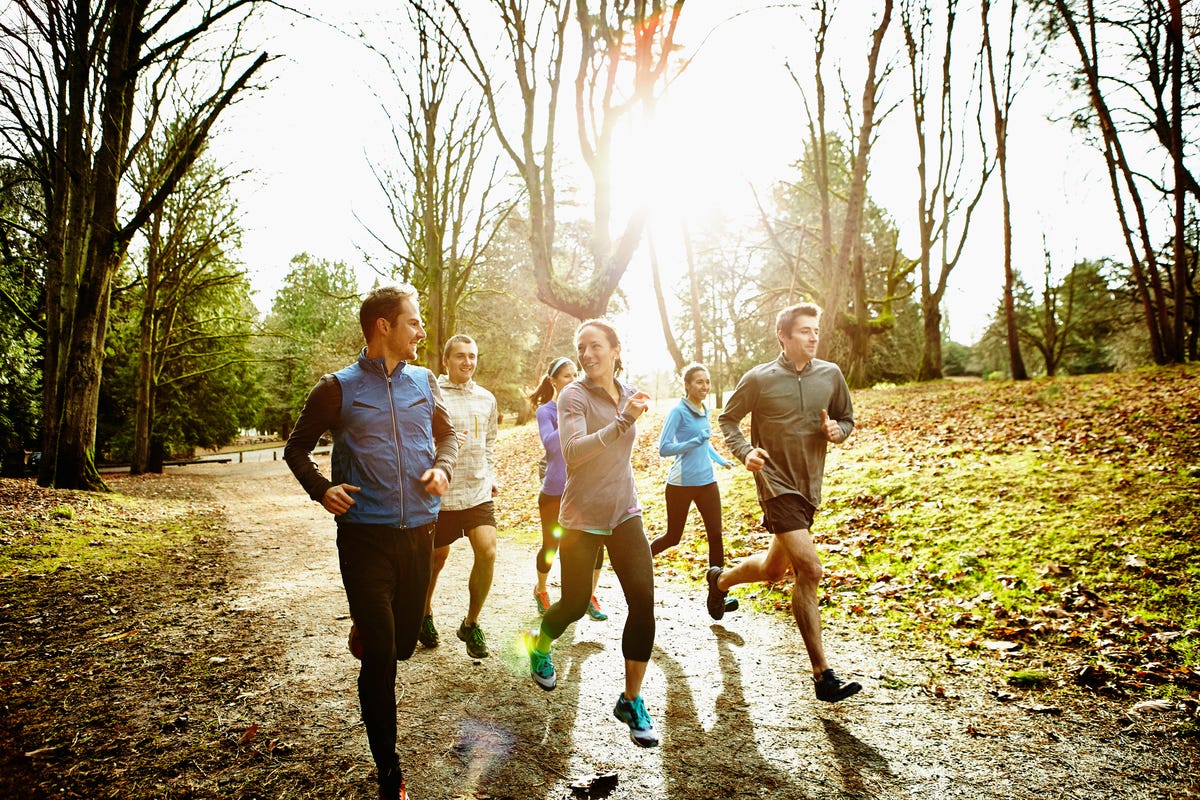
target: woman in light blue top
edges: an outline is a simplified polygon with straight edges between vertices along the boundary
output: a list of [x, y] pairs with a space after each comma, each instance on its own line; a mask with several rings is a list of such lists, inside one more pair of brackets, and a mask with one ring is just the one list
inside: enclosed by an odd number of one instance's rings
[[[721, 498], [712, 467], [713, 462], [727, 469], [734, 463], [722, 457], [712, 446], [708, 411], [703, 402], [711, 388], [709, 374], [703, 365], [693, 364], [684, 371], [685, 396], [668, 412], [660, 435], [659, 452], [662, 457], [674, 456], [675, 460], [670, 468], [665, 489], [667, 516], [667, 532], [652, 541], [650, 550], [654, 556], [679, 543], [692, 503], [699, 509], [708, 540], [710, 567], [724, 567]], [[733, 610], [737, 601], [731, 598], [726, 601], [726, 610]]]
[[[545, 452], [545, 470], [538, 505], [542, 534], [542, 545], [537, 554], [535, 563], [537, 579], [534, 595], [539, 615], [544, 615], [551, 605], [546, 583], [563, 531], [557, 522], [566, 481], [566, 466], [559, 437], [557, 398], [562, 389], [573, 381], [578, 373], [571, 358], [561, 357], [552, 361], [539, 386], [529, 397], [536, 410], [535, 414], [541, 439]], [[603, 565], [605, 550], [597, 550], [591, 597], [586, 610], [590, 618], [598, 621], [607, 619], [594, 593]]]

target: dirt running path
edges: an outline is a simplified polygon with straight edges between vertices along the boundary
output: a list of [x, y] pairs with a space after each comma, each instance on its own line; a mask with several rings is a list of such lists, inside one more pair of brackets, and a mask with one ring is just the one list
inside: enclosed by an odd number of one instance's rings
[[[1107, 704], [1055, 714], [1035, 712], [1036, 698], [1001, 703], [988, 690], [1005, 690], [973, 676], [970, 663], [954, 666], [937, 655], [885, 651], [840, 626], [827, 626], [826, 647], [837, 667], [865, 684], [861, 696], [833, 707], [813, 700], [802, 643], [792, 624], [760, 614], [737, 612], [712, 625], [697, 590], [660, 580], [656, 588], [657, 646], [644, 686], [645, 701], [664, 737], [656, 750], [638, 749], [610, 712], [623, 681], [619, 636], [625, 609], [614, 576], [607, 570], [598, 593], [613, 618], [606, 622], [581, 621], [568, 629], [555, 651], [560, 687], [546, 694], [532, 684], [517, 636], [536, 623], [532, 599], [532, 549], [501, 537], [494, 586], [482, 620], [493, 656], [473, 663], [453, 634], [463, 610], [470, 549], [456, 545], [434, 598], [443, 645], [432, 651], [421, 649], [400, 668], [401, 759], [417, 799], [571, 797], [570, 781], [591, 773], [616, 769], [620, 782], [605, 796], [616, 799], [802, 798], [1155, 798], [1187, 795], [1196, 763], [1195, 742], [1176, 739], [1174, 745], [1119, 733], [1119, 708]], [[283, 462], [188, 467], [220, 497], [235, 541], [229, 610], [253, 613], [276, 629], [265, 640], [284, 642], [286, 670], [264, 678], [254, 711], [266, 722], [319, 740], [321, 757], [346, 761], [349, 785], [369, 795], [369, 759], [355, 694], [356, 663], [344, 649], [348, 622], [337, 566], [331, 518], [302, 495]], [[935, 699], [929, 688], [936, 675], [947, 696]]]

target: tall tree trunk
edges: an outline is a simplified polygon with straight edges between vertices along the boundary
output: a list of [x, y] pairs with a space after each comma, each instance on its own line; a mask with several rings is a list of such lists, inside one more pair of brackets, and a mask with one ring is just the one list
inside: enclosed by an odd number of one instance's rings
[[86, 260], [80, 283], [62, 401], [62, 419], [56, 455], [56, 487], [98, 490], [108, 489], [95, 467], [95, 432], [112, 282], [123, 257], [126, 242], [118, 240], [117, 223], [118, 193], [131, 125], [136, 81], [136, 53], [139, 46], [134, 37], [144, 6], [135, 0], [119, 0], [115, 4], [108, 39], [102, 100], [100, 139], [95, 161], [94, 199], [91, 210], [91, 235], [86, 251]]
[[1169, 0], [1168, 45], [1170, 49], [1171, 100], [1171, 129], [1172, 133], [1171, 150], [1174, 172], [1174, 262], [1174, 276], [1172, 291], [1174, 302], [1173, 348], [1170, 354], [1175, 362], [1182, 363], [1187, 359], [1185, 344], [1185, 319], [1188, 307], [1187, 256], [1185, 229], [1186, 198], [1189, 175], [1184, 162], [1184, 143], [1182, 86], [1184, 79], [1182, 65], [1184, 42], [1181, 0]]
[[162, 271], [162, 257], [161, 236], [162, 214], [157, 212], [153, 217], [148, 239], [146, 259], [147, 266], [144, 295], [139, 323], [139, 339], [138, 360], [135, 379], [136, 393], [135, 432], [130, 470], [131, 474], [140, 474], [147, 471], [150, 461], [150, 443], [153, 430], [153, 412], [155, 393], [156, 311], [158, 307], [158, 295]]
[[[1097, 21], [1092, 1], [1088, 0], [1085, 22], [1089, 36], [1086, 42], [1074, 9], [1066, 0], [1054, 0], [1054, 5], [1080, 57], [1080, 66], [1087, 84], [1090, 102], [1097, 116], [1104, 144], [1104, 152], [1114, 203], [1126, 243], [1138, 298], [1141, 302], [1153, 356], [1157, 363], [1166, 363], [1174, 350], [1172, 328], [1169, 324], [1168, 300], [1163, 289], [1157, 254], [1150, 237], [1146, 211], [1135, 181], [1134, 171], [1126, 158], [1123, 145], [1100, 85], [1096, 29]], [[1122, 195], [1122, 186], [1129, 197], [1135, 217], [1131, 222]]]
[[50, 162], [52, 177], [48, 183], [46, 235], [46, 343], [43, 370], [43, 455], [38, 480], [41, 486], [50, 486], [56, 483], [58, 442], [62, 423], [62, 402], [82, 257], [86, 250], [89, 212], [91, 164], [82, 133], [87, 125], [87, 95], [92, 66], [90, 5], [88, 0], [72, 0], [69, 38], [63, 45], [64, 66], [58, 76], [57, 96], [65, 100], [66, 106], [59, 115], [56, 131], [56, 149]]
[[685, 220], [682, 226], [682, 232], [685, 248], [685, 253], [687, 261], [691, 315], [693, 327], [693, 360], [700, 364], [704, 362], [704, 330], [700, 296], [700, 286], [696, 266], [694, 249], [690, 231]]
[[[861, 99], [862, 119], [852, 165], [852, 172], [848, 192], [846, 213], [838, 257], [837, 273], [843, 277], [836, 285], [833, 301], [835, 318], [840, 325], [856, 325], [858, 319], [866, 320], [867, 312], [865, 304], [865, 278], [855, 273], [862, 270], [861, 257], [862, 220], [871, 148], [874, 137], [874, 124], [880, 81], [878, 74], [879, 60], [883, 40], [890, 25], [893, 7], [893, 0], [885, 0], [882, 19], [873, 33]], [[864, 331], [861, 337], [854, 337], [864, 346], [868, 346], [869, 334]], [[853, 307], [847, 316], [848, 301], [853, 301]], [[861, 282], [862, 290], [856, 285]]]
[[1014, 296], [1016, 277], [1012, 259], [1012, 242], [1011, 207], [1007, 183], [1006, 138], [1006, 121], [998, 115], [996, 120], [997, 136], [997, 156], [999, 168], [1001, 192], [1004, 260], [1004, 292], [1005, 326], [1011, 377], [1015, 380], [1028, 380], [1028, 374], [1021, 352], [1016, 317]]
[[996, 142], [996, 158], [999, 171], [1002, 218], [1005, 326], [1011, 377], [1015, 380], [1028, 380], [1028, 375], [1021, 353], [1015, 310], [1015, 273], [1012, 260], [1012, 238], [1011, 205], [1007, 180], [1007, 124], [1011, 101], [1011, 77], [1013, 28], [1016, 8], [1015, 0], [1011, 3], [1009, 13], [1008, 43], [1004, 68], [1004, 98], [1002, 102], [997, 79], [989, 16], [991, 4], [989, 0], [984, 0], [981, 7], [983, 45], [987, 61], [987, 73], [993, 111], [993, 125]]
[[652, 274], [652, 281], [657, 303], [660, 321], [666, 347], [674, 362], [676, 370], [681, 372], [686, 363], [671, 329], [670, 321], [663, 291], [657, 255], [652, 236], [648, 236], [647, 241]]

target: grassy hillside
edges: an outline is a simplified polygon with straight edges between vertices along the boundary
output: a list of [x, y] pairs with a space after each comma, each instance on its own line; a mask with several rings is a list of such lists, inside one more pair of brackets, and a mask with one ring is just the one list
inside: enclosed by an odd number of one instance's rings
[[[1179, 694], [1200, 689], [1200, 604], [1195, 589], [1200, 572], [1200, 366], [1014, 382], [950, 381], [855, 392], [857, 431], [845, 445], [831, 449], [824, 500], [813, 531], [825, 561], [824, 613], [905, 646], [945, 648], [951, 658], [976, 657], [1005, 671], [1014, 683], [1075, 685], [1111, 693]], [[501, 448], [505, 483], [503, 524], [536, 542], [536, 463], [541, 451], [533, 426], [506, 430]], [[750, 474], [739, 468], [719, 474], [724, 504], [727, 558], [732, 563], [767, 544]], [[661, 489], [668, 463], [655, 451], [662, 415], [674, 400], [665, 397], [640, 425], [635, 460], [648, 533], [653, 539], [665, 526]], [[695, 511], [683, 543], [656, 563], [658, 575], [700, 581], [707, 550]], [[790, 584], [738, 588], [734, 594], [771, 613], [789, 614]]]

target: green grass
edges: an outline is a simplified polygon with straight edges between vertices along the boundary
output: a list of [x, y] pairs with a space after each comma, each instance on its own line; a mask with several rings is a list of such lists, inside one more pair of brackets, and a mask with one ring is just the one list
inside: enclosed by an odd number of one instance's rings
[[46, 511], [13, 519], [0, 517], [0, 575], [50, 574], [66, 569], [110, 574], [124, 571], [187, 539], [194, 530], [203, 530], [212, 526], [210, 521], [188, 515], [163, 515], [142, 513], [147, 501], [116, 494], [93, 498], [80, 493], [73, 504], [58, 504]]
[[[1200, 364], [1130, 373], [1028, 381], [944, 382], [857, 392], [854, 396], [858, 429], [846, 446], [831, 448], [820, 511], [813, 530], [824, 563], [823, 614], [902, 645], [916, 641], [957, 651], [987, 652], [987, 642], [1015, 641], [1024, 653], [1049, 658], [1061, 667], [1082, 662], [1105, 664], [1136, 688], [1160, 686], [1164, 680], [1194, 692], [1200, 683], [1200, 547]], [[767, 546], [750, 477], [720, 472], [727, 560], [732, 563]], [[681, 546], [658, 557], [657, 574], [702, 575], [706, 545], [695, 511]], [[734, 589], [746, 606], [790, 616], [790, 582]], [[654, 465], [638, 473], [648, 530], [659, 525], [662, 471]], [[657, 428], [645, 433], [656, 442]]]
[[1047, 685], [1052, 682], [1052, 677], [1047, 673], [1036, 670], [1019, 670], [1009, 673], [1006, 677], [1006, 681], [1009, 685], [1025, 689], [1033, 689], [1040, 688]]

